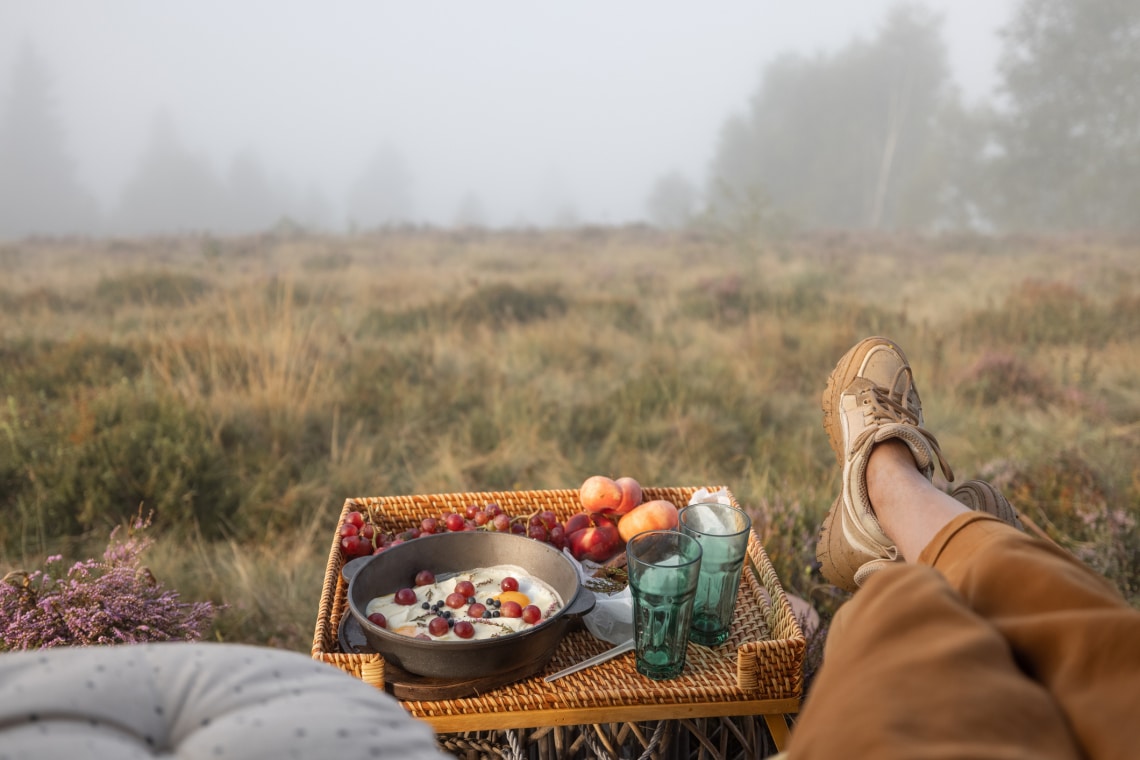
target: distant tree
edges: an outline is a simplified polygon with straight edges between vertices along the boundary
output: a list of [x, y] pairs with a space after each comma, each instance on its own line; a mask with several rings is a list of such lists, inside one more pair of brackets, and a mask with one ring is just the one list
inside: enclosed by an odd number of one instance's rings
[[206, 160], [189, 152], [184, 148], [168, 113], [161, 110], [155, 119], [149, 144], [134, 175], [125, 186], [114, 220], [114, 231], [138, 234], [169, 233], [184, 231], [224, 230], [227, 226], [224, 187], [218, 182]]
[[487, 225], [486, 213], [479, 196], [473, 192], [467, 192], [460, 201], [453, 224], [458, 229], [482, 228]]
[[647, 201], [648, 218], [654, 224], [664, 229], [678, 229], [687, 225], [697, 213], [699, 200], [699, 193], [695, 185], [681, 173], [674, 171], [659, 177], [654, 184]]
[[316, 229], [329, 229], [333, 227], [333, 215], [332, 206], [323, 192], [315, 183], [309, 182], [296, 201], [291, 206], [291, 213], [304, 227]]
[[378, 149], [351, 188], [348, 201], [349, 216], [355, 226], [364, 228], [411, 221], [413, 212], [412, 187], [412, 176], [402, 156], [390, 144]]
[[74, 164], [66, 153], [64, 136], [54, 109], [51, 78], [47, 68], [29, 42], [25, 42], [13, 70], [10, 91], [0, 115], [0, 236], [17, 237], [33, 234], [90, 233], [96, 227], [98, 212], [93, 196], [79, 185], [75, 177]]
[[246, 232], [270, 229], [284, 214], [284, 204], [275, 191], [258, 156], [251, 148], [238, 153], [231, 164], [227, 179], [227, 189], [230, 202], [226, 214], [227, 227], [234, 232]]
[[938, 223], [944, 216], [946, 155], [937, 150], [939, 119], [944, 109], [956, 107], [958, 96], [951, 83], [940, 18], [920, 5], [899, 5], [892, 9], [876, 37], [869, 42], [857, 40], [833, 55], [785, 55], [769, 65], [747, 113], [730, 119], [723, 128], [711, 171], [709, 194], [714, 210], [738, 199], [762, 197], [808, 226], [870, 228], [924, 228]]
[[998, 194], [992, 214], [1006, 228], [1140, 230], [1140, 4], [1134, 0], [1022, 0], [1004, 33], [1005, 45], [1000, 71], [1004, 100], [996, 135], [1000, 153], [994, 164]]

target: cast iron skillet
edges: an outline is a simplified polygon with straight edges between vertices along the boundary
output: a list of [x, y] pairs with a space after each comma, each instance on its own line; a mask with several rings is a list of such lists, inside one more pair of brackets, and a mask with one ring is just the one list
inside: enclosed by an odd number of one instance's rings
[[[358, 621], [371, 648], [411, 674], [439, 678], [475, 678], [518, 669], [522, 664], [533, 663], [535, 672], [549, 660], [570, 623], [591, 611], [596, 601], [592, 591], [582, 587], [574, 564], [554, 547], [520, 535], [479, 531], [467, 531], [424, 536], [392, 547], [346, 572], [350, 577], [347, 593], [350, 614]], [[437, 575], [502, 564], [517, 565], [554, 588], [564, 601], [564, 607], [542, 623], [526, 630], [489, 639], [461, 641], [431, 641], [419, 640], [383, 629], [368, 621], [364, 611], [371, 599], [411, 586], [416, 572], [426, 569]]]

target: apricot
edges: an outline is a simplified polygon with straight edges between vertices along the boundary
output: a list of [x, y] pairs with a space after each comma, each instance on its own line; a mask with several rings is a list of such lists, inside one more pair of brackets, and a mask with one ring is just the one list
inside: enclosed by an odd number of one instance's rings
[[624, 515], [642, 503], [642, 489], [638, 481], [632, 477], [625, 476], [617, 478], [615, 482], [620, 488], [622, 497], [620, 502], [613, 512], [618, 515]]
[[580, 488], [580, 502], [587, 513], [597, 513], [613, 511], [621, 504], [623, 493], [621, 488], [615, 480], [603, 475], [595, 475], [586, 479]]
[[640, 505], [621, 517], [618, 523], [618, 529], [621, 539], [626, 542], [636, 534], [649, 530], [675, 530], [678, 525], [678, 509], [673, 503], [666, 500], [653, 500]]

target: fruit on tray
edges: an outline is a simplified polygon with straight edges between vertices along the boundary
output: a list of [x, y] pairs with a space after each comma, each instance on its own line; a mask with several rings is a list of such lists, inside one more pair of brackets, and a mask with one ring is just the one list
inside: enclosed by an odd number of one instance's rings
[[615, 482], [621, 490], [622, 498], [618, 506], [614, 511], [616, 515], [623, 515], [627, 514], [642, 503], [642, 488], [637, 480], [628, 476], [618, 477]]
[[595, 475], [586, 479], [579, 488], [579, 499], [585, 511], [591, 514], [614, 512], [622, 502], [623, 494], [621, 486], [612, 478], [602, 475]]
[[569, 536], [569, 547], [572, 554], [576, 559], [581, 560], [585, 559], [600, 563], [605, 562], [624, 549], [625, 543], [622, 539], [616, 526], [610, 520], [605, 523], [582, 529]]
[[637, 480], [628, 476], [622, 476], [615, 480], [603, 475], [594, 475], [585, 480], [579, 490], [579, 499], [585, 511], [589, 514], [601, 514], [611, 516], [620, 516], [626, 514], [642, 502], [642, 488]]
[[623, 544], [638, 533], [650, 530], [669, 530], [676, 529], [678, 525], [678, 509], [672, 502], [665, 500], [653, 500], [640, 505], [622, 517], [617, 526]]
[[[507, 514], [498, 503], [470, 504], [461, 509], [446, 510], [437, 515], [425, 516], [412, 527], [388, 533], [362, 511], [353, 510], [346, 513], [338, 529], [339, 545], [346, 560], [378, 553], [392, 546], [426, 535], [449, 532], [474, 531], [494, 531], [514, 533], [547, 543], [560, 550], [567, 548], [576, 559], [605, 563], [623, 551], [627, 538], [642, 530], [676, 527], [676, 508], [669, 502], [654, 501], [643, 503], [643, 490], [636, 479], [626, 476], [614, 479], [598, 474], [587, 479], [579, 490], [579, 497], [584, 509], [563, 521], [550, 509], [536, 507], [533, 512], [515, 515]], [[416, 585], [432, 582], [426, 575], [416, 580]]]

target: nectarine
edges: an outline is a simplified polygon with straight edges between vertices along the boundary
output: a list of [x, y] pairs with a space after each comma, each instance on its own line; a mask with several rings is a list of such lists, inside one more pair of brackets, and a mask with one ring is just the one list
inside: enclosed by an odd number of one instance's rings
[[632, 477], [624, 476], [618, 478], [615, 482], [620, 487], [622, 497], [620, 502], [617, 507], [613, 510], [616, 515], [624, 515], [642, 503], [642, 489], [638, 481]]
[[600, 525], [579, 530], [568, 536], [568, 545], [572, 555], [579, 560], [587, 559], [600, 563], [607, 561], [617, 554], [624, 547], [624, 543], [620, 536], [618, 529], [610, 525]]
[[678, 527], [678, 509], [673, 503], [666, 500], [654, 500], [642, 504], [620, 518], [618, 525], [619, 534], [622, 540], [627, 542], [631, 538], [638, 533], [650, 530], [672, 530]]
[[579, 496], [582, 505], [588, 513], [610, 512], [616, 509], [622, 500], [623, 493], [621, 488], [615, 480], [603, 475], [595, 475], [586, 479], [580, 488]]

